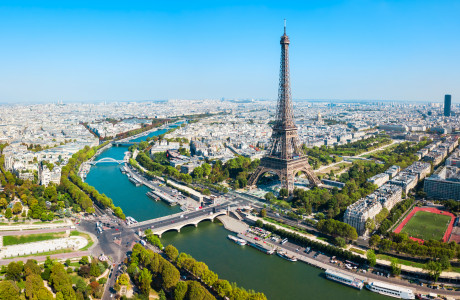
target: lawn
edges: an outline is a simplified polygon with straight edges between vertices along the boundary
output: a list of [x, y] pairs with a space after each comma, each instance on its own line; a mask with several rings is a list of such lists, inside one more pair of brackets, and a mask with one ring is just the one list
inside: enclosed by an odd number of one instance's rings
[[424, 211], [417, 211], [408, 222], [402, 229], [401, 232], [406, 233], [411, 237], [418, 238], [424, 240], [441, 240], [446, 232], [448, 225], [452, 217], [448, 216]]
[[5, 246], [21, 244], [29, 243], [33, 242], [42, 241], [60, 238], [66, 237], [66, 236], [65, 232], [55, 232], [51, 233], [47, 233], [35, 234], [24, 235], [4, 236], [3, 239], [3, 245]]
[[86, 233], [80, 232], [76, 230], [74, 230], [70, 232], [70, 236], [81, 236], [87, 239], [88, 240], [88, 244], [84, 247], [78, 250], [83, 251], [88, 250], [94, 243], [93, 239]]

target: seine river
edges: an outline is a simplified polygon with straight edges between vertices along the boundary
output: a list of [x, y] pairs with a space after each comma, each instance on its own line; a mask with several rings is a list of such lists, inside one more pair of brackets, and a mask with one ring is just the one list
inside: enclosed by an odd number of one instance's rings
[[[234, 282], [247, 289], [251, 289], [265, 293], [268, 299], [314, 299], [337, 300], [368, 299], [391, 299], [365, 290], [359, 291], [328, 280], [323, 277], [323, 271], [300, 262], [289, 262], [275, 255], [267, 255], [247, 246], [242, 247], [230, 241], [226, 238], [229, 233], [220, 223], [213, 223], [205, 221], [199, 224], [197, 228], [193, 226], [183, 228], [180, 233], [174, 232], [165, 233], [161, 238], [163, 245], [172, 244], [181, 251], [188, 253], [196, 259], [204, 262], [222, 278]], [[87, 183], [94, 186], [102, 193], [113, 199], [114, 204], [121, 207], [127, 216], [131, 216], [140, 221], [175, 213], [181, 210], [177, 207], [170, 207], [161, 201], [156, 202], [144, 195], [148, 190], [145, 186], [135, 187], [119, 169], [120, 165], [108, 164], [100, 164], [93, 166], [86, 179]], [[128, 147], [112, 147], [101, 154], [98, 158], [109, 157], [117, 159], [122, 159]], [[147, 135], [151, 137], [163, 133], [167, 130], [159, 130]], [[136, 139], [136, 143], [147, 138], [147, 136]]]

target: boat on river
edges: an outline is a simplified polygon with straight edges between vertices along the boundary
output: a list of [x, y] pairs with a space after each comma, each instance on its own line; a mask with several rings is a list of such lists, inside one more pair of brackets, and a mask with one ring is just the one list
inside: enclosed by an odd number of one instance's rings
[[156, 201], [159, 201], [160, 199], [158, 196], [153, 193], [153, 191], [150, 191], [146, 193], [147, 196], [152, 199]]
[[295, 256], [289, 255], [288, 255], [286, 251], [278, 250], [276, 252], [278, 256], [289, 261], [293, 262], [297, 261], [297, 258], [293, 257]]
[[362, 289], [364, 285], [363, 281], [358, 279], [353, 276], [344, 273], [329, 269], [327, 269], [325, 273], [327, 279], [329, 279], [343, 284], [360, 290]]
[[137, 220], [136, 220], [132, 217], [131, 216], [127, 216], [126, 218], [126, 222], [128, 225], [138, 223]]
[[381, 282], [373, 281], [366, 285], [366, 288], [373, 292], [392, 297], [400, 299], [415, 299], [415, 296], [412, 290], [404, 287], [399, 286]]
[[133, 177], [131, 177], [130, 176], [129, 181], [132, 183], [137, 187], [143, 184], [140, 182], [140, 181]]
[[271, 255], [275, 252], [274, 249], [271, 248], [267, 246], [257, 242], [249, 242], [249, 245], [260, 251], [261, 251], [266, 254]]
[[228, 239], [229, 239], [241, 246], [243, 246], [247, 244], [247, 241], [243, 239], [241, 239], [233, 235], [228, 235]]

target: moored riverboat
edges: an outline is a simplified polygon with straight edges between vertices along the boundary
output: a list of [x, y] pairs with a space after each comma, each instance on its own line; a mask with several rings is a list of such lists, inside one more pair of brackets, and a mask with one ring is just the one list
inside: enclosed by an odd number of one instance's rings
[[298, 259], [291, 255], [288, 255], [286, 251], [278, 250], [276, 252], [278, 256], [282, 258], [292, 262], [296, 262], [297, 260]]
[[400, 299], [415, 299], [415, 296], [412, 290], [404, 287], [399, 286], [381, 282], [374, 281], [366, 285], [366, 288], [373, 292], [392, 297]]
[[247, 241], [243, 239], [238, 238], [232, 235], [228, 235], [228, 239], [229, 239], [238, 244], [239, 245], [243, 246], [247, 244]]
[[356, 278], [350, 275], [344, 273], [329, 269], [327, 269], [325, 273], [327, 279], [329, 279], [343, 284], [360, 290], [362, 289], [364, 285], [363, 281]]

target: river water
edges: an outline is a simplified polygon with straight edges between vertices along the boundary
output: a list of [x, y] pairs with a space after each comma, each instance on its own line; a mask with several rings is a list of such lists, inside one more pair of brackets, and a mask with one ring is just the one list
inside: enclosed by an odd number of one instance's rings
[[[226, 238], [229, 233], [219, 222], [213, 223], [206, 221], [199, 224], [197, 228], [191, 225], [181, 229], [181, 233], [171, 232], [163, 234], [161, 241], [164, 245], [172, 244], [181, 251], [188, 253], [196, 259], [205, 263], [222, 278], [236, 283], [240, 286], [262, 292], [270, 299], [309, 299], [342, 300], [363, 299], [378, 300], [391, 299], [365, 290], [360, 291], [323, 278], [323, 271], [300, 262], [289, 262], [275, 255], [270, 256], [247, 246], [239, 246]], [[155, 202], [144, 194], [149, 190], [145, 186], [135, 187], [119, 169], [120, 165], [110, 164], [98, 164], [92, 167], [86, 179], [87, 183], [97, 188], [99, 192], [104, 193], [113, 200], [114, 204], [121, 207], [127, 216], [131, 216], [140, 221], [167, 215], [181, 211], [178, 207], [171, 207], [163, 202]], [[102, 153], [98, 158], [111, 157], [118, 160], [123, 158], [128, 147], [112, 147]], [[134, 140], [138, 142], [150, 137], [164, 133], [167, 130], [159, 130]]]

